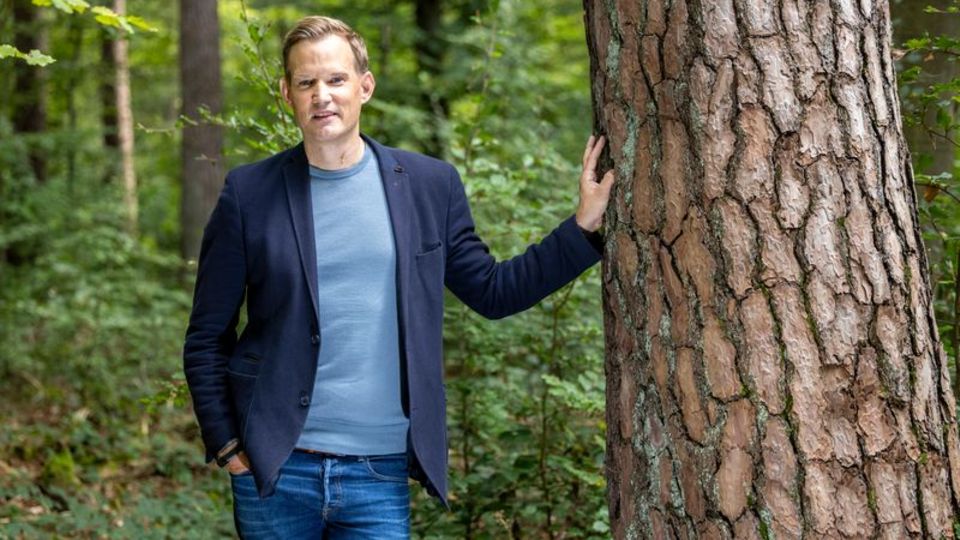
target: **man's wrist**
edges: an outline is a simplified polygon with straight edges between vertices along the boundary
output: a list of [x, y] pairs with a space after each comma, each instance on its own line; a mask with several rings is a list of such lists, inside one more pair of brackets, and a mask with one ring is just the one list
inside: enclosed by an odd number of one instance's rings
[[575, 224], [586, 234], [592, 233], [598, 231], [602, 225], [602, 219], [588, 220], [580, 215], [580, 211], [579, 208], [577, 212], [574, 216]]
[[578, 228], [585, 238], [598, 253], [603, 253], [604, 235], [602, 229], [602, 227], [593, 231], [588, 230], [577, 224]]
[[218, 466], [222, 468], [226, 466], [232, 457], [237, 455], [241, 451], [238, 439], [235, 438], [227, 442], [218, 452], [216, 456], [216, 462]]

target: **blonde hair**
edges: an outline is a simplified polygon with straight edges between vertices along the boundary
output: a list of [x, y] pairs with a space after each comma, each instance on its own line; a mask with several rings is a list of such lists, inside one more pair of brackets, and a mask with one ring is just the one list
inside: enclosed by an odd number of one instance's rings
[[293, 46], [302, 41], [309, 40], [318, 40], [332, 34], [341, 36], [347, 41], [353, 53], [355, 61], [355, 67], [358, 73], [362, 74], [369, 71], [369, 59], [365, 43], [361, 36], [344, 22], [334, 18], [322, 16], [309, 16], [300, 20], [285, 36], [282, 48], [284, 75], [289, 82], [291, 74], [288, 65], [289, 53]]

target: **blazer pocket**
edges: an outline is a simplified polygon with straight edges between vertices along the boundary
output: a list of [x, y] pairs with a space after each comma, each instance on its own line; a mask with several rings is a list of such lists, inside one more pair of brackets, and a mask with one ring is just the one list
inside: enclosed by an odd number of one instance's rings
[[440, 249], [442, 245], [442, 241], [436, 241], [434, 242], [427, 242], [422, 244], [420, 251], [415, 256], [419, 257], [430, 254], [435, 251]]
[[230, 374], [243, 377], [257, 377], [262, 363], [260, 356], [252, 353], [246, 353], [242, 355], [233, 357], [228, 361], [227, 370]]

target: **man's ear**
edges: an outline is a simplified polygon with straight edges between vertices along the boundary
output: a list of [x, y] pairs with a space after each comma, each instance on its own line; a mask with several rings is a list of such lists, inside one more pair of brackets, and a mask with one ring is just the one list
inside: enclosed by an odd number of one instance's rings
[[286, 77], [280, 77], [279, 84], [280, 92], [286, 104], [292, 107], [292, 101], [289, 95], [289, 87], [286, 80]]
[[361, 99], [362, 103], [368, 102], [372, 97], [376, 84], [375, 79], [371, 71], [366, 71], [361, 77], [360, 83], [361, 89]]

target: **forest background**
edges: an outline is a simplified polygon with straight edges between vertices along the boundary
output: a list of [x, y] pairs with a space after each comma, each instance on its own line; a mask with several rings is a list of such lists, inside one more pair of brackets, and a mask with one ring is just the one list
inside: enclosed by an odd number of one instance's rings
[[[196, 266], [181, 248], [183, 231], [197, 229], [180, 211], [184, 174], [180, 148], [184, 125], [178, 65], [178, 3], [129, 0], [125, 11], [144, 20], [128, 35], [131, 111], [135, 126], [136, 227], [130, 226], [130, 201], [125, 198], [117, 124], [105, 103], [118, 69], [108, 50], [122, 30], [91, 11], [68, 13], [74, 1], [3, 0], [0, 10], [0, 44], [13, 43], [14, 34], [31, 34], [55, 62], [40, 68], [8, 56], [0, 64], [0, 537], [204, 538], [232, 536], [229, 485], [225, 473], [203, 465], [198, 431], [184, 389], [180, 355]], [[298, 133], [276, 98], [280, 44], [284, 31], [305, 14], [327, 14], [347, 20], [366, 38], [378, 86], [364, 113], [363, 131], [388, 144], [441, 156], [455, 164], [463, 175], [480, 234], [500, 258], [518, 253], [575, 210], [578, 156], [591, 129], [588, 58], [580, 3], [572, 0], [414, 0], [331, 2], [218, 1], [223, 109], [202, 121], [222, 125], [224, 169], [261, 158], [298, 141]], [[598, 269], [594, 269], [538, 306], [512, 319], [490, 323], [448, 297], [445, 336], [452, 512], [446, 512], [414, 487], [413, 534], [419, 538], [609, 538], [603, 471], [604, 439], [603, 325]], [[901, 1], [891, 1], [905, 130], [912, 153], [940, 329], [955, 371], [960, 329], [960, 182], [957, 178], [960, 21], [956, 3]], [[27, 132], [18, 118], [42, 105], [44, 123]], [[32, 91], [16, 90], [24, 68], [37, 73]], [[15, 7], [28, 9], [36, 20], [26, 23], [13, 15]]]

